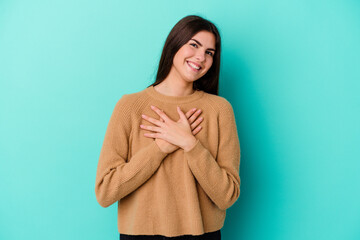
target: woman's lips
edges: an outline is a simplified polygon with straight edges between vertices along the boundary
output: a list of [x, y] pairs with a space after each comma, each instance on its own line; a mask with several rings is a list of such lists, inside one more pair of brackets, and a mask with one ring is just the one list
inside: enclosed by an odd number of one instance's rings
[[[187, 61], [188, 66], [194, 71], [197, 72], [199, 72], [201, 68], [201, 66], [199, 66], [199, 65], [189, 61]], [[197, 66], [198, 68], [199, 69], [196, 68]]]

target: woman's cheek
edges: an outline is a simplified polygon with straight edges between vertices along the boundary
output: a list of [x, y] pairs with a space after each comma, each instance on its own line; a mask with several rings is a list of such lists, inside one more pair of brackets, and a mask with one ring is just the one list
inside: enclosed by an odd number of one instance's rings
[[211, 67], [213, 62], [213, 59], [211, 58], [207, 60], [207, 61], [208, 67], [207, 65], [208, 71]]
[[185, 50], [186, 55], [189, 56], [196, 54], [195, 53], [194, 49], [192, 47], [188, 46], [187, 46]]

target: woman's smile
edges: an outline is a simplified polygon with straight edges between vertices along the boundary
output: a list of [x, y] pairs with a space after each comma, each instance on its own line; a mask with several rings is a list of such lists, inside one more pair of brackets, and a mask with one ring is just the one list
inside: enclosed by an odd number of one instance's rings
[[202, 67], [200, 65], [190, 61], [186, 61], [188, 65], [193, 71], [198, 72], [199, 72]]

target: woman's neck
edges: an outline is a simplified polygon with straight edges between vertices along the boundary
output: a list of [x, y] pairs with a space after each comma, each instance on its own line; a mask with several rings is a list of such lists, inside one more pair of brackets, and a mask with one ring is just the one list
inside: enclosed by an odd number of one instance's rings
[[171, 82], [171, 84], [169, 80], [166, 79], [159, 84], [155, 86], [154, 87], [155, 90], [160, 93], [169, 96], [185, 96], [193, 94], [195, 90], [193, 88], [193, 83], [188, 84]]

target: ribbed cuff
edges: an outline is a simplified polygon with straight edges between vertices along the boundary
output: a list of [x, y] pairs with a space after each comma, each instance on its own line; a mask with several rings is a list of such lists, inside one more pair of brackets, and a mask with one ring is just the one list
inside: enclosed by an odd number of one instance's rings
[[184, 153], [192, 155], [196, 155], [201, 149], [201, 147], [202, 147], [199, 139], [197, 139], [195, 144], [194, 145], [190, 150], [186, 151], [184, 151]]
[[155, 153], [161, 155], [163, 157], [164, 157], [169, 154], [167, 153], [162, 151], [160, 148], [157, 144], [155, 140], [151, 143], [151, 148], [154, 152]]

